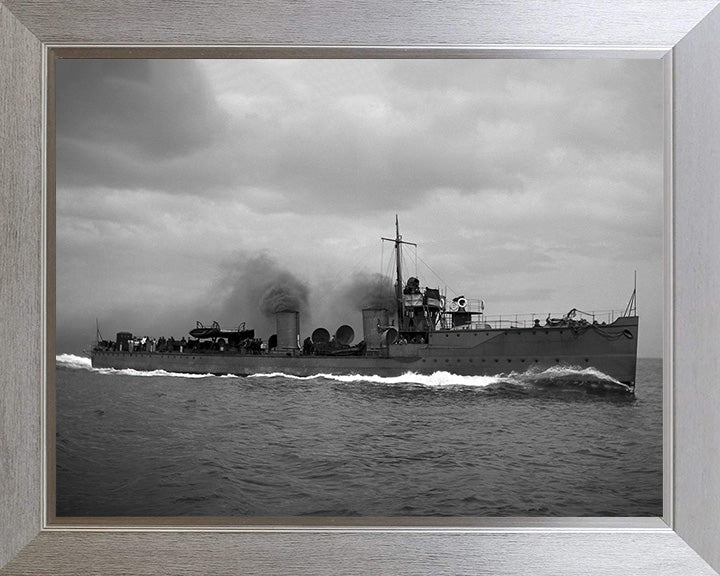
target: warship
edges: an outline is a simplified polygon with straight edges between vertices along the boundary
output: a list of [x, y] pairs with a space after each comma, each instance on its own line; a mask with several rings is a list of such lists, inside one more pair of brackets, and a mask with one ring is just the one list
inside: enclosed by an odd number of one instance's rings
[[407, 373], [430, 374], [442, 371], [462, 376], [552, 372], [551, 368], [570, 368], [580, 375], [598, 372], [631, 393], [635, 386], [638, 327], [635, 287], [624, 311], [584, 312], [575, 308], [556, 316], [518, 315], [486, 316], [484, 302], [460, 296], [450, 299], [437, 288], [423, 287], [417, 277], [403, 278], [402, 251], [405, 245], [416, 245], [402, 239], [396, 217], [394, 238], [382, 238], [393, 244], [395, 276], [393, 305], [362, 309], [362, 340], [354, 345], [355, 331], [349, 324], [342, 324], [333, 334], [321, 326], [303, 339], [300, 330], [300, 311], [284, 308], [275, 312], [276, 331], [266, 342], [256, 337], [255, 330], [242, 324], [231, 329], [222, 328], [216, 321], [208, 327], [199, 322], [189, 332], [190, 339], [138, 339], [129, 332], [118, 332], [114, 341], [98, 339], [91, 352], [92, 367], [225, 375], [280, 374], [304, 377], [324, 374], [396, 377]]

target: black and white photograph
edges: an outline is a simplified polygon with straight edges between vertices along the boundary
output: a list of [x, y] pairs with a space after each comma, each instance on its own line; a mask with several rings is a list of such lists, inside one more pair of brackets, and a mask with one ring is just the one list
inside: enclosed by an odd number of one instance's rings
[[55, 491], [57, 518], [118, 517], [653, 517], [662, 515], [663, 311], [663, 67], [660, 60], [594, 59], [206, 59], [61, 59], [56, 62]]

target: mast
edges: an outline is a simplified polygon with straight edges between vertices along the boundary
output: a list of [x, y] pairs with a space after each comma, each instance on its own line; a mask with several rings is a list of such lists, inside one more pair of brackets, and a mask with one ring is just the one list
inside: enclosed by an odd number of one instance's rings
[[637, 271], [635, 271], [634, 278], [634, 288], [629, 301], [623, 314], [623, 317], [637, 316]]
[[398, 323], [398, 327], [400, 330], [404, 329], [403, 285], [401, 244], [407, 244], [417, 246], [416, 244], [403, 241], [399, 231], [399, 223], [398, 216], [396, 213], [396, 234], [395, 238], [383, 238], [381, 240], [393, 242], [395, 246], [396, 272], [396, 286], [395, 286], [397, 305]]
[[633, 315], [637, 317], [637, 270], [635, 270], [634, 273], [634, 291], [633, 289], [634, 298]]
[[403, 289], [402, 280], [401, 255], [401, 237], [399, 231], [399, 223], [398, 216], [396, 213], [396, 235], [395, 240], [396, 262], [396, 296], [398, 312], [398, 323], [400, 328], [402, 324], [403, 311], [402, 294]]

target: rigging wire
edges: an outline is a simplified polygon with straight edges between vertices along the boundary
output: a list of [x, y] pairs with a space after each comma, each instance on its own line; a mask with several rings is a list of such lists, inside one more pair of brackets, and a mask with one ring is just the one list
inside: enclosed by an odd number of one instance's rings
[[387, 263], [387, 267], [385, 271], [385, 275], [391, 282], [394, 276], [393, 273], [393, 259], [389, 257]]
[[381, 254], [380, 271], [380, 275], [392, 281], [394, 277], [392, 272], [393, 264], [393, 258], [388, 256], [387, 263], [385, 263], [384, 252], [384, 247], [385, 243], [381, 241]]
[[381, 275], [383, 275], [384, 255], [384, 243], [381, 239], [381, 247], [380, 266], [379, 271]]
[[[418, 278], [418, 265], [417, 263], [418, 259], [417, 250], [417, 246], [414, 246], [414, 256], [410, 263], [413, 264], [414, 270], [414, 277]], [[405, 253], [401, 250], [401, 262], [403, 270], [408, 270], [411, 268], [408, 264], [408, 258]], [[403, 279], [407, 281], [407, 278]]]
[[330, 281], [334, 284], [338, 284], [343, 280], [356, 274], [365, 271], [371, 259], [368, 252], [360, 252], [348, 268], [338, 268], [332, 276]]
[[[418, 257], [420, 261], [436, 278], [440, 283], [444, 282], [443, 278], [428, 264], [421, 258]], [[446, 285], [445, 284], [446, 289], [450, 291], [452, 294], [456, 295], [458, 294], [453, 288]]]

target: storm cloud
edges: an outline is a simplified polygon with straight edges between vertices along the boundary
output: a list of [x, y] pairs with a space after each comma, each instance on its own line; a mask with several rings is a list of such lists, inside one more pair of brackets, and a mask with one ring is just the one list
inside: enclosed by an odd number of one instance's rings
[[[638, 270], [643, 331], [639, 342], [641, 354], [660, 355], [662, 306], [662, 64], [654, 60], [339, 60], [127, 60], [59, 61], [57, 67], [57, 247], [58, 349], [77, 350], [84, 326], [91, 340], [96, 316], [109, 318], [105, 325], [139, 332], [184, 330], [197, 319], [254, 323], [272, 330], [272, 323], [259, 311], [261, 292], [238, 273], [257, 262], [307, 288], [299, 305], [310, 323], [352, 323], [358, 307], [347, 300], [349, 279], [392, 275], [391, 251], [379, 238], [393, 235], [395, 214], [399, 215], [402, 235], [420, 247], [406, 251], [406, 270], [427, 285], [486, 300], [486, 311], [497, 313], [565, 311], [574, 306], [583, 309], [622, 308], [631, 291], [634, 271]], [[252, 291], [253, 302], [238, 297]]]
[[165, 61], [116, 59], [112, 60], [60, 60], [57, 64], [56, 101], [59, 107], [57, 115], [57, 177], [59, 186], [92, 188], [98, 186], [132, 189], [162, 189], [170, 191], [188, 191], [182, 183], [196, 172], [194, 164], [216, 146], [224, 137], [228, 116], [217, 104], [202, 70], [192, 61], [173, 60]]

